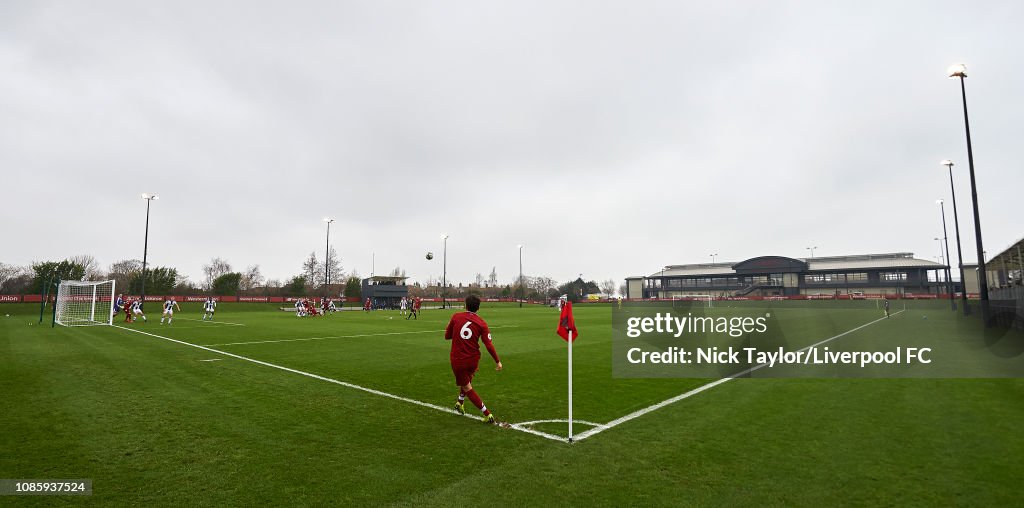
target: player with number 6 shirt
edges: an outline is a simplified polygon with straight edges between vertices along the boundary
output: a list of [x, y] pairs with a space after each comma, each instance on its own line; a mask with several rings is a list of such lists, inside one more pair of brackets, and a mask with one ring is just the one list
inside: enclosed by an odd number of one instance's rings
[[465, 299], [466, 311], [453, 314], [445, 332], [445, 339], [452, 341], [450, 356], [450, 360], [456, 383], [460, 390], [454, 409], [460, 414], [465, 414], [464, 401], [467, 397], [483, 414], [483, 422], [488, 423], [495, 423], [495, 419], [473, 388], [471, 382], [474, 375], [478, 369], [478, 364], [481, 356], [479, 342], [483, 342], [488, 352], [495, 362], [497, 371], [501, 371], [503, 366], [493, 345], [491, 336], [487, 323], [476, 313], [480, 306], [480, 298], [475, 295], [470, 295]]

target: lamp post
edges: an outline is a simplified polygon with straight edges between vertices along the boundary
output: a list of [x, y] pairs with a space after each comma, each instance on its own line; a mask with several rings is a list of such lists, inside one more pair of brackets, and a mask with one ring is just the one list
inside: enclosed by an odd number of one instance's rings
[[940, 206], [940, 211], [942, 216], [943, 230], [943, 240], [945, 247], [945, 257], [947, 285], [950, 296], [951, 309], [956, 312], [956, 306], [953, 287], [951, 277], [951, 261], [949, 249], [948, 236], [944, 208], [944, 200], [938, 198], [937, 202]]
[[814, 247], [805, 247], [805, 249], [810, 251], [810, 258], [814, 259], [814, 251], [819, 247], [815, 246], [812, 246]]
[[965, 276], [964, 273], [960, 234], [958, 222], [958, 214], [955, 195], [955, 188], [953, 182], [952, 168], [954, 164], [951, 160], [943, 160], [940, 164], [947, 167], [950, 180], [954, 217], [955, 233], [958, 255], [958, 266], [962, 288], [961, 295], [961, 304], [965, 316], [971, 314], [969, 310]]
[[142, 270], [142, 279], [140, 291], [141, 295], [140, 306], [144, 308], [145, 296], [146, 269], [147, 265], [148, 245], [148, 230], [150, 206], [152, 201], [160, 198], [157, 195], [148, 193], [141, 194], [141, 198], [147, 201], [146, 210], [146, 218], [144, 242], [144, 252]]
[[327, 225], [326, 239], [325, 256], [325, 270], [324, 293], [325, 297], [327, 296], [328, 288], [330, 282], [329, 273], [329, 252], [330, 224], [335, 221], [333, 218], [325, 217], [324, 216], [323, 220]]
[[446, 246], [447, 240], [449, 236], [447, 234], [443, 234], [442, 237], [444, 245], [443, 250], [443, 267], [442, 290], [442, 309], [446, 309], [446, 290], [447, 286], [446, 279]]
[[518, 247], [519, 251], [519, 286], [520, 290], [519, 307], [522, 308], [524, 293], [523, 278], [522, 261], [522, 257], [523, 245], [519, 243]]
[[968, 153], [968, 159], [972, 198], [979, 277], [979, 293], [982, 310], [982, 319], [985, 327], [989, 327], [989, 308], [988, 303], [989, 297], [987, 275], [985, 264], [983, 243], [980, 222], [973, 156], [969, 125], [965, 88], [966, 68], [964, 64], [955, 64], [948, 69], [948, 77], [953, 78], [959, 78], [960, 82]]
[[710, 254], [710, 256], [712, 259], [712, 264], [714, 264], [718, 255], [717, 253], [712, 253], [714, 254]]

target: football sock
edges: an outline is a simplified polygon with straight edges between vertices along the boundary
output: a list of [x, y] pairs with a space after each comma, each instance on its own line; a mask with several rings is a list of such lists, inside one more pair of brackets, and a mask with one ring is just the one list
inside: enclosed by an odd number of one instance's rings
[[471, 389], [465, 393], [472, 403], [486, 415], [490, 413], [484, 405], [480, 397], [475, 391]]

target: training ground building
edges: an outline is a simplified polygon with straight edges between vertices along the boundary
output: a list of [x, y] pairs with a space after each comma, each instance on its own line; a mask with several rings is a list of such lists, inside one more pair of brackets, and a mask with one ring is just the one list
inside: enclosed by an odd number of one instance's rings
[[864, 296], [900, 296], [933, 295], [947, 292], [944, 274], [946, 266], [937, 262], [914, 258], [912, 253], [891, 253], [808, 258], [802, 259], [779, 256], [761, 256], [738, 262], [726, 262], [671, 265], [647, 276], [627, 278], [627, 299], [662, 299], [681, 298], [707, 295], [715, 298], [732, 297], [819, 297], [854, 298]]

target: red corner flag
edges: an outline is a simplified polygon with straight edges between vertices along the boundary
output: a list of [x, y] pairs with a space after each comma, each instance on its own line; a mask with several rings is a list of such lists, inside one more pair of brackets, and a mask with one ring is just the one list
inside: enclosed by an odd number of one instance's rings
[[566, 300], [561, 310], [560, 318], [557, 332], [564, 340], [568, 341], [570, 332], [574, 342], [578, 337], [578, 332], [575, 325], [572, 310], [571, 302]]

